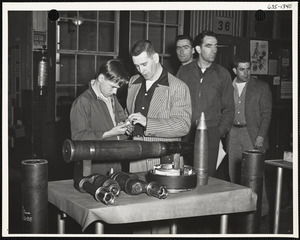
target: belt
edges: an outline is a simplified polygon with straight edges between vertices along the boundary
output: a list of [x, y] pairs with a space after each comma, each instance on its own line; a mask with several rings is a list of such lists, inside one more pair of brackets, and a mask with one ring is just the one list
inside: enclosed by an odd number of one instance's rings
[[248, 126], [245, 124], [233, 124], [234, 127], [239, 128], [244, 128]]

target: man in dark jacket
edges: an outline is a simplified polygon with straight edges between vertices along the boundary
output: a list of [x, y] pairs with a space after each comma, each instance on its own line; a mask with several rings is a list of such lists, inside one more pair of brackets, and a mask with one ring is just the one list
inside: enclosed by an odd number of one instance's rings
[[[128, 75], [121, 61], [114, 59], [100, 66], [98, 71], [97, 78], [89, 82], [89, 88], [78, 97], [73, 103], [70, 114], [72, 140], [123, 140], [128, 138], [129, 130], [128, 125], [125, 121], [128, 117], [115, 95], [117, 90], [123, 83], [128, 81]], [[106, 175], [112, 167], [116, 171], [121, 171], [121, 164], [118, 162], [111, 162], [107, 163], [95, 162], [92, 164], [91, 160], [83, 160], [75, 163], [75, 171], [84, 172], [85, 176], [95, 173]]]
[[242, 156], [242, 152], [252, 149], [256, 149], [264, 151], [269, 148], [268, 135], [268, 130], [270, 125], [272, 110], [272, 95], [268, 83], [251, 77], [250, 70], [251, 67], [250, 60], [244, 57], [235, 57], [233, 70], [237, 77], [233, 80], [235, 108], [235, 116], [232, 128], [228, 136], [229, 171], [231, 180], [232, 182], [239, 183], [240, 172]]
[[195, 48], [199, 55], [198, 59], [180, 68], [177, 74], [177, 77], [185, 82], [189, 87], [191, 95], [192, 105], [192, 122], [191, 129], [188, 135], [182, 139], [183, 141], [194, 142], [195, 134], [198, 121], [202, 112], [204, 112], [208, 130], [209, 152], [209, 175], [214, 176], [216, 172], [216, 166], [218, 155], [220, 139], [230, 130], [234, 116], [234, 107], [232, 82], [230, 73], [223, 67], [214, 63], [217, 51], [217, 39], [214, 33], [209, 31], [205, 31], [196, 36], [194, 43]]
[[[251, 64], [249, 59], [244, 57], [235, 57], [233, 70], [237, 77], [233, 80], [235, 108], [235, 114], [233, 126], [229, 133], [228, 138], [229, 171], [231, 182], [240, 184], [241, 171], [242, 153], [247, 150], [256, 149], [263, 151], [269, 148], [268, 135], [268, 130], [270, 125], [272, 110], [272, 94], [269, 86], [266, 82], [253, 78], [250, 73]], [[263, 183], [262, 204], [262, 217], [268, 213], [268, 202], [266, 196], [266, 190]]]

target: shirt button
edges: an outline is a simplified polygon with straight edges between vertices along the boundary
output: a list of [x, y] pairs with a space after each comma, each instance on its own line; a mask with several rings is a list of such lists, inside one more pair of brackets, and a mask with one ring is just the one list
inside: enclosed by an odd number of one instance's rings
[[147, 93], [145, 93], [145, 96], [147, 96]]
[[146, 108], [142, 107], [143, 110]]
[[240, 113], [238, 110], [238, 115]]

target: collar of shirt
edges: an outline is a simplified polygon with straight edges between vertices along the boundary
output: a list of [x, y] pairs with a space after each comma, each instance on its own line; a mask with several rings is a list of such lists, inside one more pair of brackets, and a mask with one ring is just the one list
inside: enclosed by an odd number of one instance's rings
[[104, 101], [105, 102], [109, 102], [111, 98], [109, 97], [105, 97], [101, 92], [99, 86], [100, 84], [98, 80], [92, 80], [91, 82], [91, 86], [93, 90], [96, 95], [97, 99], [100, 99]]
[[[217, 64], [214, 62], [213, 61], [209, 67], [204, 69], [205, 71], [203, 72], [212, 71], [216, 68]], [[195, 59], [195, 62], [201, 72], [202, 72], [203, 69], [199, 66], [198, 62], [198, 58], [196, 61]]]
[[[162, 66], [163, 68], [162, 74], [160, 75], [159, 79], [154, 82], [155, 83], [162, 85], [169, 86], [168, 77], [168, 73], [166, 69]], [[141, 76], [132, 84], [139, 84], [143, 83], [142, 84], [146, 82], [146, 81], [143, 76]]]
[[[237, 78], [236, 76], [232, 83], [233, 87], [236, 88], [236, 84], [240, 84], [238, 83], [237, 82]], [[245, 86], [246, 86], [249, 81], [247, 82], [245, 82]]]
[[93, 90], [97, 97], [97, 99], [99, 99], [105, 102], [106, 105], [110, 114], [111, 118], [115, 127], [116, 124], [115, 119], [114, 109], [114, 105], [113, 107], [114, 101], [113, 96], [111, 97], [106, 97], [102, 94], [100, 90], [99, 85], [100, 84], [98, 80], [92, 80], [91, 82], [91, 86]]

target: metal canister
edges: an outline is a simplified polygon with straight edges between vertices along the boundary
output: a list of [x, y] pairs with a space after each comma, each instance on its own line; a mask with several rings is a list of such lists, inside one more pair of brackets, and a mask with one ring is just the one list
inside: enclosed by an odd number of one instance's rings
[[48, 229], [48, 161], [44, 159], [31, 159], [27, 160], [24, 160], [21, 162], [22, 166], [22, 228], [24, 233], [47, 233]]
[[38, 69], [38, 86], [40, 87], [44, 87], [48, 85], [47, 83], [48, 73], [48, 62], [46, 56], [42, 56], [42, 60], [39, 62]]
[[240, 231], [244, 233], [259, 233], [260, 231], [261, 208], [262, 202], [263, 177], [264, 171], [264, 164], [265, 156], [264, 152], [257, 150], [250, 150], [243, 152], [242, 157], [241, 182], [241, 185], [251, 188], [257, 195], [257, 211], [249, 213], [243, 216], [239, 222], [240, 226], [239, 227]]

